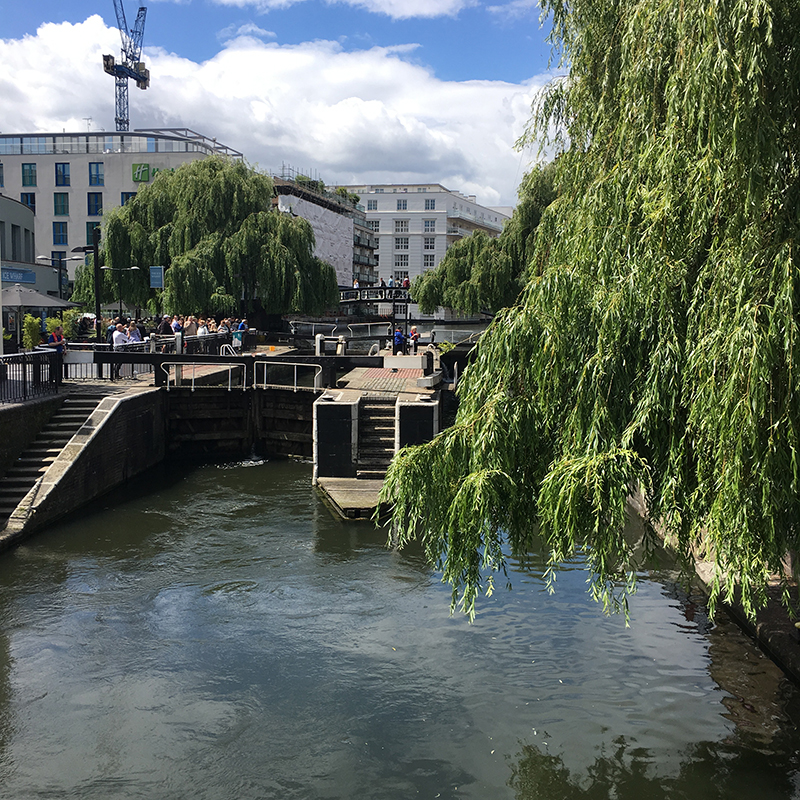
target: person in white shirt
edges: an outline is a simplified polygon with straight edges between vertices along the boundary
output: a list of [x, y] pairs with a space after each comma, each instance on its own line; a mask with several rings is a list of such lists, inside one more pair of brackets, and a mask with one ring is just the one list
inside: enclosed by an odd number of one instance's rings
[[[130, 342], [124, 324], [118, 323], [112, 337], [113, 346], [115, 351], [123, 350], [125, 345]], [[116, 363], [112, 365], [112, 379], [120, 377], [120, 370], [121, 364]]]

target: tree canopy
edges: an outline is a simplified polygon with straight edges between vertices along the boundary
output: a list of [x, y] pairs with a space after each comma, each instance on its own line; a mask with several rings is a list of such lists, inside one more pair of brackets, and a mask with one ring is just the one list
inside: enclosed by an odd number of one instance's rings
[[[174, 173], [163, 171], [124, 205], [112, 210], [103, 221], [103, 261], [113, 269], [104, 278], [104, 301], [117, 297], [118, 280], [125, 300], [155, 312], [164, 311], [231, 313], [237, 310], [241, 299], [249, 312], [257, 302], [265, 313], [318, 313], [337, 301], [337, 280], [333, 268], [313, 255], [314, 235], [308, 221], [281, 213], [272, 207], [273, 186], [271, 179], [239, 161], [214, 157], [183, 164]], [[149, 288], [147, 269], [126, 273], [131, 266], [160, 265], [165, 267], [165, 286], [161, 297]], [[88, 303], [94, 296], [92, 268], [83, 268], [77, 276], [74, 299]]]
[[768, 576], [780, 572], [784, 555], [797, 549], [800, 508], [798, 440], [798, 309], [800, 305], [797, 240], [800, 223], [800, 3], [796, 0], [736, 0], [712, 4], [697, 0], [629, 0], [600, 4], [587, 0], [545, 0], [557, 52], [569, 68], [569, 77], [553, 82], [537, 103], [524, 142], [545, 141], [558, 148], [555, 201], [546, 209], [538, 231], [527, 285], [517, 305], [497, 315], [460, 383], [457, 422], [427, 445], [400, 451], [387, 473], [383, 497], [395, 499], [393, 520], [400, 543], [420, 535], [430, 559], [453, 586], [453, 600], [472, 614], [477, 593], [491, 589], [494, 572], [505, 568], [505, 548], [523, 553], [541, 535], [553, 565], [582, 551], [590, 570], [590, 590], [609, 607], [624, 606], [640, 561], [624, 533], [628, 498], [637, 487], [643, 493], [651, 525], [659, 528], [686, 566], [696, 556], [715, 560], [711, 605], [738, 590], [749, 614], [765, 601]]
[[554, 164], [538, 167], [526, 174], [518, 193], [520, 201], [499, 237], [492, 237], [482, 232], [476, 232], [452, 245], [436, 268], [425, 272], [414, 280], [411, 289], [412, 299], [418, 303], [423, 313], [434, 313], [438, 307], [446, 307], [472, 314], [484, 311], [494, 312], [501, 308], [513, 305], [525, 283], [527, 267], [533, 252], [535, 233], [544, 210], [555, 197], [553, 186]]

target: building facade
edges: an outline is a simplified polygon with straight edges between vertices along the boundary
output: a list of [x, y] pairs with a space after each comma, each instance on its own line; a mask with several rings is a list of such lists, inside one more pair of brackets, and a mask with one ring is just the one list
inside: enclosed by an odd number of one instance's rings
[[331, 191], [320, 182], [294, 175], [290, 169], [284, 168], [283, 175], [273, 175], [276, 197], [275, 202], [279, 210], [304, 218], [311, 224], [315, 235], [315, 255], [333, 266], [336, 272], [339, 288], [346, 289], [352, 287], [356, 281], [363, 287], [373, 286], [377, 282], [375, 249], [377, 245], [376, 238], [369, 229], [363, 206], [355, 205], [346, 198]]
[[452, 243], [476, 231], [482, 231], [492, 236], [498, 236], [509, 215], [503, 211], [480, 205], [474, 197], [450, 190], [439, 184], [416, 185], [394, 184], [377, 184], [343, 187], [361, 196], [361, 203], [365, 208], [367, 225], [377, 239], [378, 276], [388, 284], [390, 277], [394, 285], [402, 285], [405, 278], [412, 280], [424, 272], [437, 266]]
[[129, 132], [101, 132], [46, 134], [0, 134], [0, 193], [27, 206], [34, 214], [35, 242], [39, 252], [33, 254], [33, 259], [44, 255], [44, 262], [66, 264], [70, 280], [74, 277], [75, 261], [66, 262], [73, 248], [92, 244], [92, 230], [101, 223], [103, 213], [124, 203], [161, 171], [175, 169], [184, 163], [216, 154], [242, 159], [242, 154], [189, 129], [140, 129]]

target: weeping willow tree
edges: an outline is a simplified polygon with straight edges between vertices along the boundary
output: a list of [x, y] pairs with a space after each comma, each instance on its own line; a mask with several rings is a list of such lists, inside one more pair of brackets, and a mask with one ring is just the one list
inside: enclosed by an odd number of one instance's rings
[[554, 199], [553, 180], [554, 164], [537, 167], [526, 175], [519, 190], [519, 203], [499, 237], [491, 237], [482, 232], [476, 232], [451, 246], [437, 267], [424, 273], [415, 279], [411, 288], [412, 299], [419, 304], [421, 311], [428, 314], [434, 313], [438, 307], [445, 307], [473, 314], [486, 310], [491, 312], [514, 304], [525, 283], [525, 274], [533, 249], [535, 234], [544, 210]]
[[[154, 313], [162, 311], [233, 313], [241, 301], [249, 312], [257, 303], [267, 313], [319, 313], [338, 301], [336, 276], [333, 268], [313, 255], [314, 235], [308, 221], [280, 213], [272, 208], [273, 181], [240, 162], [214, 157], [185, 164], [173, 173], [162, 172], [123, 206], [111, 210], [104, 221], [103, 258], [113, 274], [104, 278], [104, 301], [115, 291], [115, 280], [124, 279], [123, 298], [138, 306], [147, 307]], [[166, 283], [162, 294], [150, 289], [146, 269], [130, 273], [125, 272], [131, 265], [164, 265]], [[76, 277], [76, 294], [79, 302], [93, 301], [93, 275], [90, 267]]]
[[[800, 225], [800, 3], [796, 0], [621, 0], [615, 3], [546, 0], [557, 52], [570, 69], [568, 78], [554, 82], [538, 101], [524, 142], [547, 140], [561, 150], [556, 166], [557, 199], [547, 208], [538, 231], [527, 284], [518, 304], [495, 317], [461, 383], [456, 424], [427, 445], [400, 451], [387, 474], [383, 498], [395, 500], [393, 520], [400, 543], [419, 536], [429, 557], [453, 586], [453, 602], [472, 615], [478, 593], [492, 590], [492, 577], [505, 567], [504, 550], [525, 551], [539, 535], [553, 567], [577, 553], [586, 554], [592, 593], [609, 608], [623, 607], [636, 582], [637, 555], [624, 533], [631, 492], [643, 493], [649, 521], [687, 566], [697, 557], [714, 561], [711, 604], [739, 596], [749, 615], [765, 602], [767, 582], [797, 546], [800, 511], [798, 432], [798, 324], [800, 312], [797, 236]], [[783, 601], [790, 604], [793, 593], [784, 579]]]

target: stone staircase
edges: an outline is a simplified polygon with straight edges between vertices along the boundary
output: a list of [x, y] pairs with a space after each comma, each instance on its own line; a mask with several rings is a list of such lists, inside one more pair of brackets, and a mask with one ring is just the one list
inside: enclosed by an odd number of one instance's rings
[[39, 478], [41, 478], [63, 450], [65, 446], [86, 421], [106, 394], [83, 393], [68, 396], [60, 407], [0, 482], [0, 531], [5, 527], [11, 515]]
[[387, 468], [394, 455], [395, 433], [395, 412], [396, 396], [365, 396], [359, 404], [357, 479], [383, 479]]

